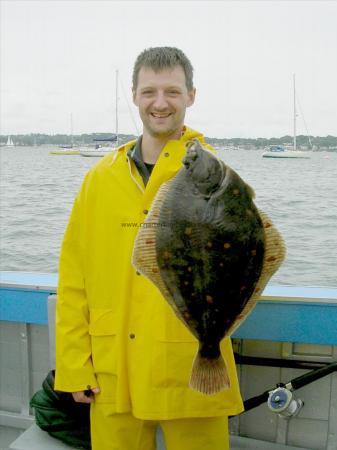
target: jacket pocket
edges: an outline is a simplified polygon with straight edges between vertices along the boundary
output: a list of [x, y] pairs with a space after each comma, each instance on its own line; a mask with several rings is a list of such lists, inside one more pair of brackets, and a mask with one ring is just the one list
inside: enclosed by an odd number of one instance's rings
[[155, 319], [156, 326], [154, 332], [155, 337], [152, 358], [152, 382], [154, 387], [161, 388], [187, 388], [194, 358], [198, 349], [198, 342], [191, 332], [179, 319], [165, 302], [158, 302], [156, 320]]
[[93, 365], [95, 373], [116, 374], [117, 360], [117, 352], [116, 339], [118, 323], [117, 317], [115, 311], [110, 309], [90, 309], [90, 316], [89, 333], [91, 337], [92, 357]]

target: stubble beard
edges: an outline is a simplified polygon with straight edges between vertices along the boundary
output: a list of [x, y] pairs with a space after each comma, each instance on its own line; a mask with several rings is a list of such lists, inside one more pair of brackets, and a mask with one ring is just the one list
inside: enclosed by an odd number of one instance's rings
[[152, 127], [146, 127], [147, 131], [152, 137], [159, 138], [166, 138], [176, 133], [177, 129], [176, 128], [172, 128], [160, 131], [157, 131], [151, 128]]

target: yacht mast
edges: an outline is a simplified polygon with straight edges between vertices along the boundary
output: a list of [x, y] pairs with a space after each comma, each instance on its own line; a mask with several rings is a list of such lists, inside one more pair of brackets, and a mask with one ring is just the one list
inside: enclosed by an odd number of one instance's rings
[[296, 96], [295, 79], [295, 74], [293, 74], [293, 89], [294, 113], [294, 126], [293, 143], [293, 149], [296, 150]]
[[116, 123], [115, 121], [116, 143], [117, 148], [119, 144], [118, 135], [118, 70], [116, 70], [116, 102], [115, 106], [116, 108], [115, 113], [115, 117]]

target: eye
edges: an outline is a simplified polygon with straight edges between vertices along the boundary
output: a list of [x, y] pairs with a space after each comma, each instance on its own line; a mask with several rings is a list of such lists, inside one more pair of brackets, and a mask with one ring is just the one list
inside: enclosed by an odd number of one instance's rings
[[147, 91], [144, 91], [143, 90], [142, 95], [149, 95], [153, 94], [153, 91], [149, 90], [145, 90]]

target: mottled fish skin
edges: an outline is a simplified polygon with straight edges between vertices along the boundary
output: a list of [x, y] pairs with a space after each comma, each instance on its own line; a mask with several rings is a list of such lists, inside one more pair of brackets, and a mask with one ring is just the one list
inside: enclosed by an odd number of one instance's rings
[[183, 321], [200, 342], [199, 355], [205, 358], [216, 359], [220, 356], [219, 344], [250, 298], [261, 274], [264, 254], [264, 231], [262, 221], [252, 199], [253, 193], [249, 186], [230, 168], [210, 152], [204, 150], [197, 140], [189, 145], [186, 156], [183, 161], [185, 168], [178, 173], [173, 182], [160, 210], [160, 222], [165, 225], [157, 229], [156, 234], [157, 261], [161, 277], [181, 314]]

